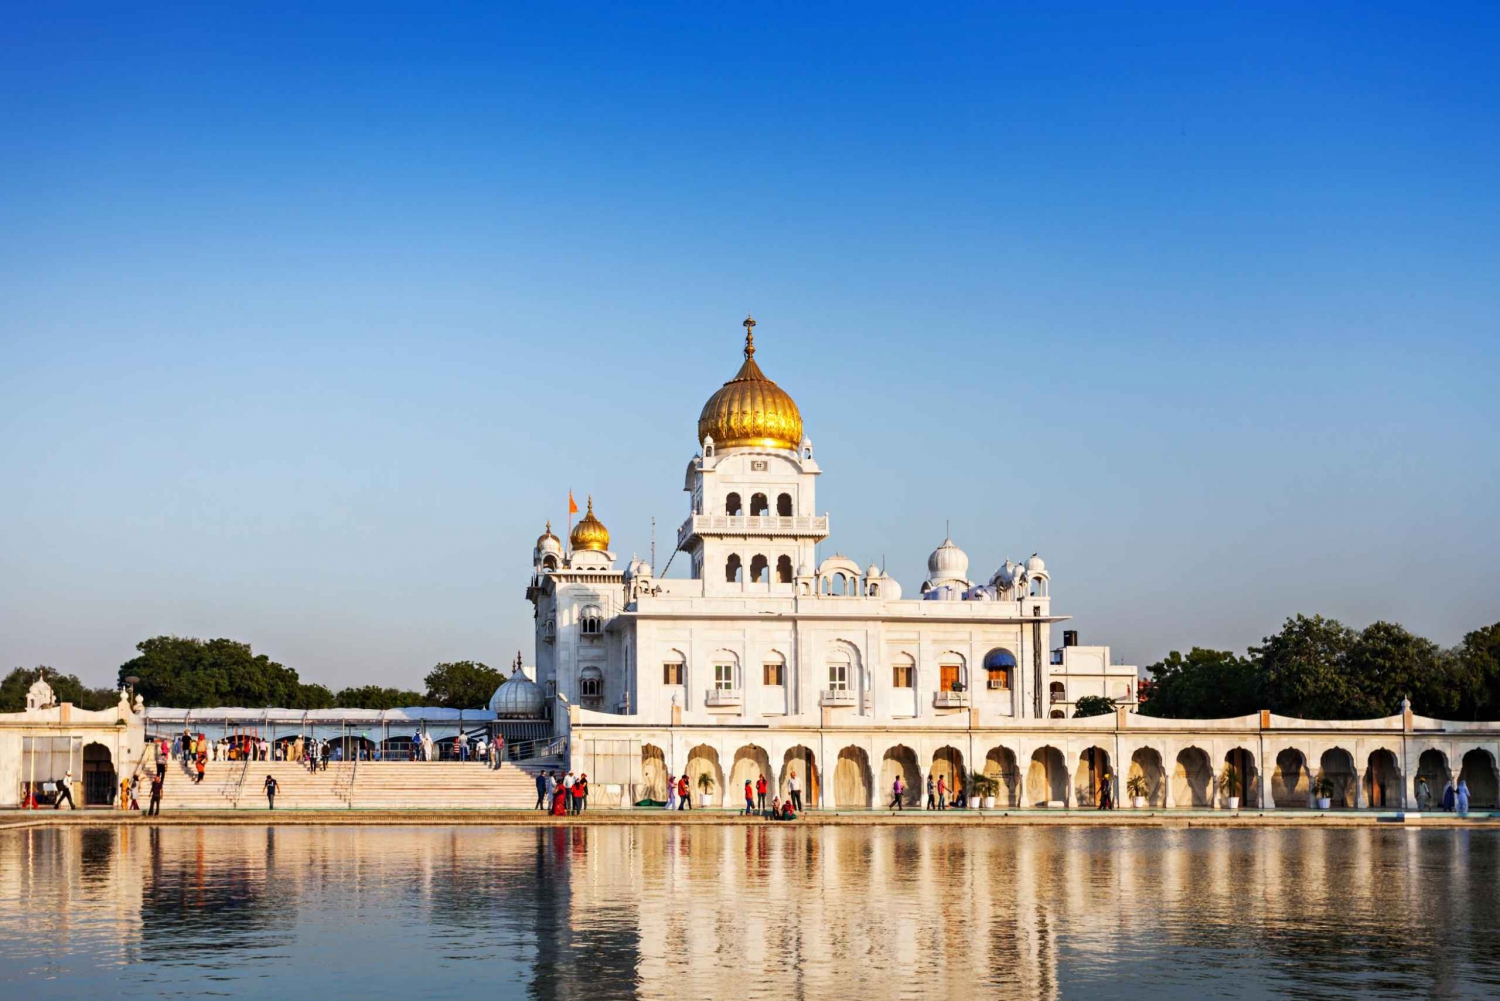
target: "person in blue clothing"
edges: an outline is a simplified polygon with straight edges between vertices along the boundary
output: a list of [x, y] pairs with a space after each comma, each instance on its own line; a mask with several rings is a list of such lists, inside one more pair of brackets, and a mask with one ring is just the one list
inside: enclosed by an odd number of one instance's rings
[[1456, 787], [1454, 781], [1450, 778], [1442, 797], [1442, 810], [1445, 812], [1451, 812], [1455, 809], [1456, 801]]
[[548, 803], [547, 790], [548, 784], [547, 777], [548, 773], [544, 770], [537, 772], [535, 781], [537, 793], [537, 803], [535, 809], [545, 811], [548, 809]]
[[1465, 780], [1460, 776], [1455, 795], [1455, 806], [1457, 811], [1460, 816], [1467, 815], [1470, 803], [1470, 791]]

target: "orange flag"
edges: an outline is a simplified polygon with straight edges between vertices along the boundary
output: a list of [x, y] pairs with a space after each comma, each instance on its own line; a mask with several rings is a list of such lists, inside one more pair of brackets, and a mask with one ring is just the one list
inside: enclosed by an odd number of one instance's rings
[[568, 503], [569, 507], [569, 514], [570, 516], [579, 512], [579, 509], [570, 490], [569, 493], [569, 499]]

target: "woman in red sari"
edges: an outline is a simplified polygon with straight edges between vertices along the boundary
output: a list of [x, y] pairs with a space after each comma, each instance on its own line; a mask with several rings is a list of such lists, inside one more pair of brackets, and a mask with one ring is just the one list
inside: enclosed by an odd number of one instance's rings
[[551, 815], [556, 816], [563, 816], [567, 815], [566, 804], [566, 799], [568, 787], [561, 782], [559, 782], [553, 794], [551, 809]]

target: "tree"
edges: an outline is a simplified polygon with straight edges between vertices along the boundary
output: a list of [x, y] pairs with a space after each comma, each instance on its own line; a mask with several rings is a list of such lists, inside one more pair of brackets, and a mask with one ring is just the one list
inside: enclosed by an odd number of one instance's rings
[[89, 711], [97, 711], [110, 708], [118, 704], [118, 691], [112, 688], [88, 688], [75, 675], [58, 673], [45, 665], [30, 669], [16, 667], [0, 683], [0, 712], [20, 712], [25, 710], [26, 696], [31, 686], [44, 671], [57, 703], [67, 702]]
[[289, 708], [302, 709], [323, 709], [334, 708], [337, 704], [333, 692], [325, 686], [318, 684], [298, 683], [296, 694]]
[[370, 685], [356, 687], [347, 687], [339, 691], [335, 697], [337, 706], [348, 708], [360, 708], [381, 710], [424, 705], [425, 701], [422, 694], [414, 691]]
[[1466, 634], [1461, 644], [1445, 654], [1449, 676], [1457, 701], [1456, 717], [1474, 720], [1500, 718], [1500, 623], [1496, 623]]
[[494, 692], [505, 679], [500, 672], [478, 662], [460, 661], [438, 664], [425, 676], [426, 693], [425, 702], [429, 705], [451, 708], [480, 709], [487, 707]]
[[[323, 686], [302, 686], [295, 671], [252, 651], [250, 645], [227, 639], [204, 640], [161, 635], [137, 644], [138, 656], [119, 667], [120, 681], [131, 675], [140, 678], [135, 690], [150, 704], [178, 708], [222, 707], [266, 707], [313, 708], [303, 703], [321, 701], [325, 695], [330, 706], [332, 697]], [[312, 687], [321, 691], [303, 691]]]
[[1351, 718], [1374, 718], [1399, 713], [1402, 697], [1410, 697], [1415, 711], [1426, 715], [1447, 718], [1459, 708], [1460, 694], [1452, 679], [1452, 663], [1433, 642], [1412, 634], [1399, 625], [1378, 620], [1359, 633], [1348, 650], [1344, 666], [1350, 698], [1348, 713]]
[[1117, 706], [1113, 699], [1106, 697], [1089, 695], [1078, 698], [1075, 704], [1074, 718], [1087, 717], [1110, 714], [1116, 711]]
[[1149, 666], [1150, 679], [1142, 683], [1140, 714], [1163, 718], [1224, 718], [1247, 715], [1263, 707], [1260, 672], [1257, 663], [1229, 652], [1193, 647], [1186, 656], [1174, 650], [1163, 660]]
[[1334, 620], [1315, 615], [1310, 618], [1299, 614], [1287, 620], [1280, 632], [1264, 639], [1261, 647], [1251, 648], [1251, 655], [1260, 661], [1268, 707], [1280, 714], [1304, 718], [1329, 719], [1358, 718], [1381, 714], [1373, 707], [1369, 695], [1353, 684], [1348, 668], [1348, 656], [1358, 637], [1354, 631]]

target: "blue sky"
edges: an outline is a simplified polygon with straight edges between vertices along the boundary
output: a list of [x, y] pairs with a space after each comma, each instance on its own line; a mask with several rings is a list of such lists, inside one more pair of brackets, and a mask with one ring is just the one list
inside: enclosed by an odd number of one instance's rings
[[564, 522], [567, 491], [593, 495], [623, 558], [673, 536], [688, 503], [680, 488], [701, 402], [737, 368], [743, 314], [754, 311], [762, 367], [797, 398], [823, 468], [819, 505], [833, 516], [830, 550], [878, 561], [914, 590], [947, 519], [979, 576], [1039, 550], [1054, 573], [1054, 603], [1085, 636], [1137, 664], [1194, 644], [1243, 649], [1298, 612], [1398, 621], [1445, 644], [1500, 617], [1500, 336], [1500, 68], [1500, 9], [1490, 5], [1214, 5], [962, 7], [757, 5], [751, 9], [368, 4], [125, 8], [112, 4], [21, 5], [0, 26], [0, 358], [0, 668], [47, 663], [102, 684], [148, 635], [234, 636], [323, 683], [416, 684], [434, 661], [469, 657], [500, 665], [533, 646], [525, 587], [531, 546], [545, 519]]

